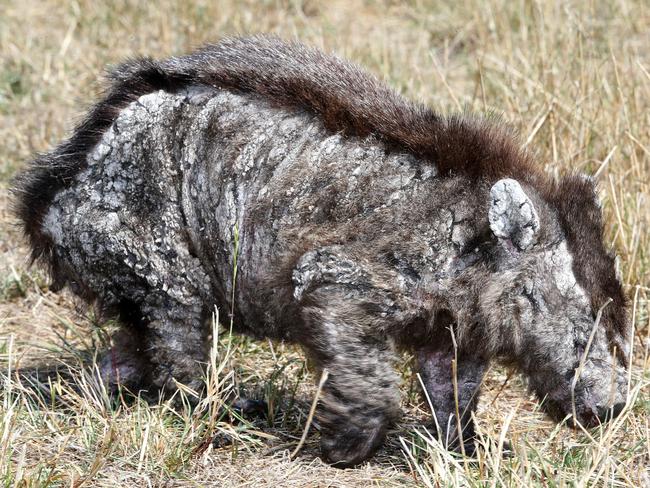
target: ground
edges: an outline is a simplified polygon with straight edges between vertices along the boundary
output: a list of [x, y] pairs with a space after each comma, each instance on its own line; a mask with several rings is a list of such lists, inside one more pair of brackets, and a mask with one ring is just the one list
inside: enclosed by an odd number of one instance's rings
[[[68, 365], [82, 388], [74, 390], [62, 379], [51, 384], [52, 396], [34, 394], [33, 386], [5, 380], [0, 390], [0, 480], [4, 486], [197, 486], [385, 486], [419, 484], [427, 486], [650, 486], [650, 361], [649, 356], [650, 232], [650, 11], [645, 0], [571, 2], [490, 0], [387, 2], [349, 0], [326, 2], [296, 1], [114, 1], [0, 0], [0, 370], [5, 377], [18, 368], [37, 364]], [[378, 455], [358, 469], [339, 470], [328, 467], [317, 458], [318, 433], [313, 426], [295, 460], [289, 459], [302, 434], [316, 386], [299, 350], [282, 344], [262, 343], [230, 335], [224, 322], [216, 341], [207, 398], [194, 410], [107, 398], [92, 372], [92, 355], [105, 343], [112, 324], [98, 323], [92, 312], [66, 293], [52, 294], [44, 271], [28, 265], [26, 245], [10, 211], [9, 180], [37, 151], [45, 151], [62, 138], [99, 92], [103, 68], [140, 53], [158, 57], [181, 53], [227, 34], [271, 31], [326, 48], [367, 66], [409, 97], [421, 99], [442, 112], [469, 110], [495, 113], [520, 131], [522, 144], [532, 147], [540, 164], [551, 174], [577, 169], [596, 176], [607, 219], [607, 239], [619, 254], [626, 291], [632, 301], [635, 326], [634, 363], [630, 376], [631, 400], [623, 415], [609, 425], [585, 433], [555, 425], [541, 413], [520, 377], [496, 366], [488, 376], [477, 418], [485, 448], [474, 462], [449, 455], [422, 428], [428, 408], [417, 399], [418, 381], [410, 373], [411, 358], [404, 356], [403, 419]], [[241, 392], [268, 401], [271, 418], [236, 421], [220, 415], [229, 392]], [[505, 440], [511, 442], [513, 455], [502, 456]]]

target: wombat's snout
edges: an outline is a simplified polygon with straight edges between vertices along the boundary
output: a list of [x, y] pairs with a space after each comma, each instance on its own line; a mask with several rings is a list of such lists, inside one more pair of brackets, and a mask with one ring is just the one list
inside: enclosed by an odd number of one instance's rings
[[601, 422], [606, 422], [615, 418], [621, 413], [625, 406], [625, 402], [619, 402], [610, 407], [604, 406], [598, 406], [597, 409], [598, 420]]
[[625, 402], [618, 402], [611, 406], [597, 405], [594, 410], [588, 413], [580, 415], [580, 421], [586, 428], [595, 427], [601, 424], [609, 421], [616, 417], [621, 413], [625, 406]]

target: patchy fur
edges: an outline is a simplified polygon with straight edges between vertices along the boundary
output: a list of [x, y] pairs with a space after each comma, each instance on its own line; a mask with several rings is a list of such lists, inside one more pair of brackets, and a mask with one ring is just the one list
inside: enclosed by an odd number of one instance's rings
[[[69, 139], [51, 153], [39, 157], [17, 180], [17, 208], [34, 255], [48, 263], [57, 286], [65, 285], [120, 318], [130, 332], [120, 336], [112, 358], [104, 361], [107, 380], [169, 392], [178, 380], [198, 389], [207, 352], [207, 319], [214, 306], [233, 317], [240, 332], [300, 343], [319, 366], [331, 371], [319, 409], [323, 455], [336, 466], [349, 466], [367, 459], [381, 443], [387, 427], [398, 415], [397, 376], [391, 367], [396, 347], [413, 348], [443, 436], [455, 448], [460, 436], [472, 438], [471, 417], [483, 373], [490, 360], [498, 358], [523, 370], [552, 415], [576, 414], [576, 420], [591, 426], [620, 408], [625, 397], [625, 367], [629, 332], [624, 295], [602, 241], [602, 219], [591, 182], [573, 175], [556, 182], [544, 175], [499, 123], [468, 116], [442, 117], [424, 106], [407, 101], [360, 68], [319, 51], [269, 37], [228, 39], [186, 56], [160, 61], [137, 59], [115, 69], [107, 96], [95, 106]], [[594, 330], [594, 316], [609, 297], [613, 299]], [[453, 394], [450, 363], [456, 360], [458, 395]], [[611, 355], [615, 345], [620, 361]]]

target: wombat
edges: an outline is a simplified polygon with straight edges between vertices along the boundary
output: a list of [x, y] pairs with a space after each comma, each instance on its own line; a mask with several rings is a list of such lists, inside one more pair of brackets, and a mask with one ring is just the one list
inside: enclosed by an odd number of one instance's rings
[[360, 68], [315, 49], [267, 36], [226, 39], [185, 56], [159, 61], [146, 58], [129, 61], [112, 71], [106, 94], [61, 146], [39, 157], [17, 178], [16, 206], [35, 258], [49, 266], [55, 290], [65, 285], [124, 325], [101, 366], [110, 383], [171, 393], [179, 382], [200, 389], [209, 343], [209, 317], [215, 305], [242, 333], [300, 344], [318, 367], [328, 371], [318, 409], [323, 458], [338, 467], [352, 466], [371, 457], [399, 412], [398, 376], [393, 368], [397, 349], [413, 351], [443, 439], [454, 449], [471, 449], [472, 419], [483, 374], [492, 359], [521, 370], [549, 413], [558, 421], [569, 415], [587, 427], [618, 414], [625, 404], [630, 330], [625, 298], [612, 255], [604, 248], [602, 214], [591, 179], [575, 173], [556, 179], [545, 174], [500, 121], [469, 114], [444, 116], [419, 103], [410, 102]]

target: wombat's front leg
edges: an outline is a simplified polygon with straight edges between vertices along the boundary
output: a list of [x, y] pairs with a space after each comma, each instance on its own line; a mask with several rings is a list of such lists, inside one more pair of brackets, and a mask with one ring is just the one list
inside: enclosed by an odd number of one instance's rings
[[329, 375], [321, 395], [317, 417], [320, 424], [322, 453], [325, 460], [337, 467], [353, 466], [369, 458], [383, 442], [388, 425], [396, 419], [399, 409], [398, 377], [393, 368], [394, 357], [392, 347], [378, 332], [372, 333], [372, 319], [368, 312], [357, 306], [351, 292], [333, 287], [324, 287], [310, 295], [310, 305], [304, 309], [307, 333], [304, 346], [310, 353], [319, 369], [327, 369]]
[[[437, 425], [440, 429], [438, 433], [441, 440], [447, 447], [459, 451], [463, 451], [468, 455], [474, 454], [475, 449], [474, 440], [475, 436], [474, 423], [471, 416], [477, 405], [481, 383], [487, 366], [487, 361], [481, 358], [462, 354], [454, 355], [454, 349], [450, 346], [440, 348], [424, 347], [417, 350], [416, 355], [419, 372], [425, 387], [428, 398], [431, 404]], [[459, 440], [458, 429], [460, 424], [462, 447]], [[453, 360], [456, 360], [456, 372], [453, 367]]]
[[[154, 393], [158, 392], [168, 396], [177, 390], [177, 382], [185, 385], [198, 392], [202, 391], [204, 371], [208, 354], [208, 345], [205, 313], [199, 299], [182, 303], [171, 300], [169, 296], [162, 295], [157, 297], [151, 296], [149, 302], [149, 310], [142, 308], [149, 319], [145, 335], [145, 345], [147, 354], [151, 363], [151, 371], [148, 379]], [[190, 397], [190, 401], [196, 400]]]

